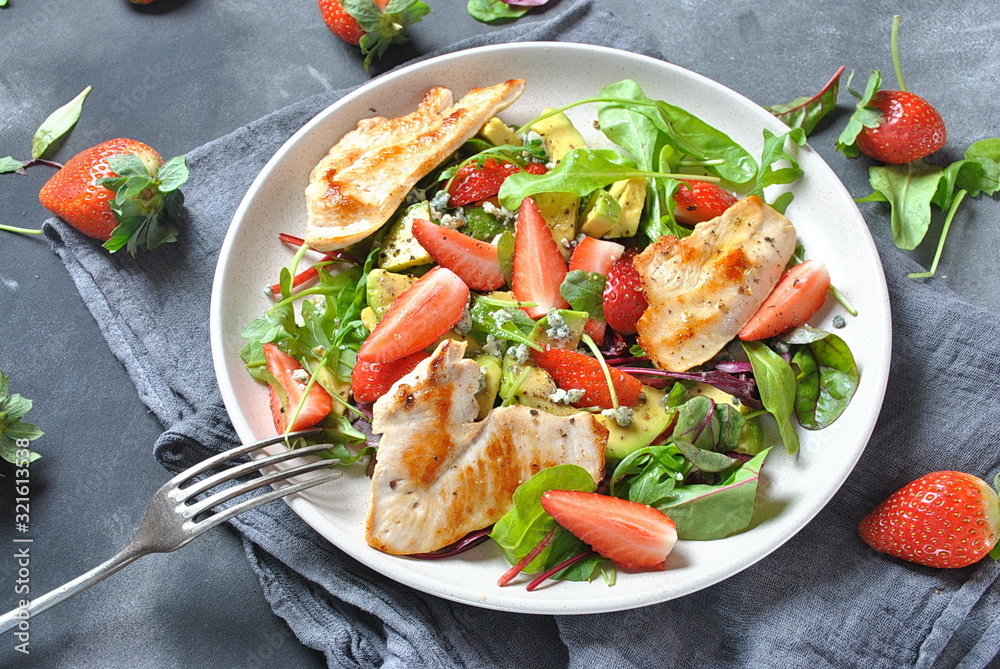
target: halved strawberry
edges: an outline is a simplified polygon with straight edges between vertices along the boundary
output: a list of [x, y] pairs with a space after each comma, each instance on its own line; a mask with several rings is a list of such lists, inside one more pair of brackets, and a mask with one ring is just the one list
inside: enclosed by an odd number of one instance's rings
[[664, 570], [666, 557], [670, 554], [677, 540], [676, 524], [664, 513], [652, 507], [627, 500], [589, 492], [562, 490], [549, 490], [541, 495], [541, 505], [550, 516], [601, 555], [628, 571], [645, 571]]
[[397, 298], [381, 320], [362, 345], [357, 356], [359, 360], [382, 363], [395, 361], [427, 348], [455, 325], [461, 318], [469, 298], [469, 288], [453, 271], [441, 266], [436, 266], [411, 286]]
[[523, 168], [514, 163], [489, 157], [480, 164], [476, 162], [469, 162], [460, 168], [451, 181], [448, 190], [450, 196], [449, 205], [453, 207], [462, 206], [487, 199], [498, 194], [505, 179], [512, 174], [523, 171], [528, 171], [535, 174], [542, 174], [547, 170], [543, 165], [530, 163]]
[[617, 332], [623, 334], [636, 334], [636, 324], [648, 305], [642, 286], [641, 277], [633, 264], [634, 250], [630, 250], [614, 263], [608, 276], [603, 297], [603, 309], [607, 324]]
[[775, 336], [804, 323], [823, 306], [830, 284], [830, 277], [825, 265], [820, 261], [812, 259], [790, 268], [781, 278], [755, 314], [739, 333], [740, 340], [752, 341]]
[[[541, 351], [532, 351], [531, 356], [538, 365], [550, 374], [558, 387], [567, 390], [578, 389], [584, 391], [584, 396], [574, 405], [578, 407], [596, 406], [604, 409], [612, 409], [613, 405], [611, 396], [603, 369], [596, 359], [573, 350], [554, 348], [547, 348]], [[619, 406], [634, 406], [639, 400], [639, 396], [642, 391], [642, 383], [635, 377], [611, 367], [609, 369]]]
[[318, 382], [313, 384], [306, 393], [308, 375], [298, 361], [272, 343], [264, 343], [263, 349], [267, 371], [280, 384], [280, 391], [274, 387], [270, 386], [270, 400], [274, 424], [279, 433], [292, 432], [313, 426], [327, 416], [332, 411], [332, 398]]
[[693, 180], [686, 182], [682, 182], [675, 192], [674, 199], [676, 204], [674, 212], [676, 220], [682, 223], [691, 225], [710, 220], [722, 214], [727, 209], [738, 201], [735, 195], [710, 182], [698, 180]]
[[546, 315], [552, 308], [565, 308], [569, 306], [559, 292], [568, 269], [555, 239], [535, 201], [526, 196], [519, 207], [515, 231], [515, 243], [511, 289], [516, 300], [535, 302], [537, 306], [524, 308], [528, 315], [536, 319]]
[[[624, 246], [618, 243], [594, 238], [589, 236], [583, 238], [575, 247], [569, 261], [568, 271], [580, 270], [587, 272], [596, 272], [607, 278], [613, 265], [625, 252]], [[603, 343], [607, 323], [590, 317], [585, 324], [585, 332], [592, 337], [598, 345]]]
[[351, 381], [352, 394], [357, 402], [373, 402], [386, 393], [396, 381], [412, 371], [421, 361], [429, 357], [429, 353], [422, 350], [393, 362], [381, 363], [358, 359], [352, 372]]
[[456, 274], [473, 290], [486, 291], [498, 289], [505, 284], [505, 278], [500, 264], [497, 247], [493, 244], [475, 239], [455, 230], [438, 225], [424, 219], [414, 219], [412, 225], [413, 236], [439, 265], [446, 267]]

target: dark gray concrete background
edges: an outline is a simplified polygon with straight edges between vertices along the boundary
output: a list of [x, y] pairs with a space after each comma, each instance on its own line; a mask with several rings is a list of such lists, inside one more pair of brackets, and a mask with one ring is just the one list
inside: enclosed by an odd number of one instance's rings
[[[0, 15], [0, 154], [26, 158], [31, 135], [44, 118], [90, 83], [94, 86], [81, 121], [54, 157], [61, 162], [86, 147], [119, 135], [146, 141], [167, 157], [181, 154], [272, 111], [313, 94], [367, 81], [367, 75], [355, 50], [333, 37], [322, 23], [314, 0], [161, 0], [143, 9], [119, 0], [10, 0]], [[0, 368], [11, 377], [14, 390], [36, 401], [29, 418], [47, 432], [36, 447], [45, 457], [32, 467], [31, 522], [33, 537], [30, 587], [36, 595], [58, 586], [113, 554], [131, 538], [150, 494], [168, 477], [151, 456], [151, 445], [162, 429], [141, 403], [127, 374], [110, 352], [60, 262], [42, 239], [0, 233]], [[656, 43], [670, 61], [717, 80], [763, 105], [783, 102], [818, 89], [841, 64], [859, 71], [859, 87], [871, 68], [879, 67], [893, 83], [888, 43], [891, 14], [904, 11], [901, 50], [908, 87], [936, 104], [948, 124], [949, 143], [941, 158], [953, 160], [974, 140], [1000, 135], [996, 101], [1000, 88], [1000, 3], [860, 0], [825, 3], [803, 1], [597, 0]], [[270, 610], [231, 530], [220, 528], [174, 554], [148, 557], [31, 622], [30, 657], [15, 652], [13, 636], [0, 637], [0, 667], [321, 667], [323, 656], [302, 646]], [[1000, 313], [998, 201], [969, 201], [956, 220], [937, 279], [994, 314]], [[466, 13], [464, 0], [430, 0], [433, 12], [411, 31], [412, 43], [395, 51], [386, 66], [495, 28], [475, 22]], [[43, 167], [0, 178], [0, 222], [35, 228], [48, 216], [35, 197], [51, 171]], [[0, 464], [0, 610], [16, 606], [12, 469]], [[866, 160], [847, 161], [832, 145], [854, 102], [844, 90], [838, 114], [810, 139], [856, 196], [868, 195]], [[879, 205], [862, 206], [875, 235], [886, 235], [887, 217]], [[927, 266], [935, 243], [930, 240], [915, 255]], [[537, 16], [562, 12], [571, 2], [563, 0]]]

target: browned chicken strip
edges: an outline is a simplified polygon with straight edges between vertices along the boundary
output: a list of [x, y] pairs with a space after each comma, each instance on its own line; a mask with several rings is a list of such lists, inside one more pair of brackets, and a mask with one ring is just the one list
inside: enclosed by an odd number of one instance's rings
[[372, 480], [370, 504], [366, 524], [366, 539], [371, 546], [388, 553], [401, 555], [430, 552], [449, 545], [470, 532], [493, 524], [510, 508], [516, 487], [542, 469], [571, 462], [585, 468], [598, 482], [602, 477], [608, 432], [591, 414], [583, 412], [560, 417], [521, 405], [495, 409], [477, 423], [478, 404], [475, 398], [481, 371], [476, 361], [462, 358], [466, 343], [445, 339], [431, 355], [374, 404], [373, 432], [382, 434]]
[[788, 219], [753, 195], [735, 204], [719, 217], [697, 225], [693, 233], [684, 239], [666, 235], [649, 246], [633, 260], [649, 305], [637, 324], [639, 343], [658, 367], [670, 371], [685, 371], [708, 360], [733, 339], [754, 314], [775, 285], [794, 251], [797, 231]]
[[416, 183], [442, 162], [477, 132], [493, 116], [513, 103], [524, 89], [524, 80], [510, 80], [495, 86], [473, 89], [453, 106], [451, 92], [441, 87], [432, 88], [414, 113], [394, 119], [375, 117], [360, 121], [355, 129], [343, 137], [311, 172], [310, 182], [305, 191], [308, 215], [305, 241], [313, 248], [323, 251], [338, 249], [359, 241], [381, 227], [392, 215]]

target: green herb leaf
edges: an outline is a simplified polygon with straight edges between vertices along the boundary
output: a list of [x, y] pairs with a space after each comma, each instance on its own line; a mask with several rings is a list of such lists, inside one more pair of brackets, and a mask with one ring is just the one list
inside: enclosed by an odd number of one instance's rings
[[567, 274], [560, 288], [560, 294], [574, 310], [588, 313], [595, 320], [604, 321], [603, 302], [603, 296], [607, 278], [597, 272], [588, 272], [581, 270], [573, 270]]
[[841, 66], [823, 88], [815, 95], [811, 97], [798, 97], [789, 103], [770, 106], [765, 108], [788, 126], [792, 128], [801, 128], [807, 136], [813, 132], [821, 120], [836, 108], [839, 91], [839, 80], [846, 67]]
[[33, 402], [19, 394], [9, 394], [9, 379], [0, 369], [0, 457], [14, 465], [22, 466], [39, 458], [38, 454], [28, 449], [29, 444], [44, 434], [37, 426], [22, 420], [33, 406]]
[[571, 193], [582, 197], [598, 189], [620, 180], [640, 176], [649, 176], [648, 172], [637, 169], [632, 161], [617, 151], [602, 149], [574, 149], [567, 154], [555, 168], [542, 175], [537, 175], [526, 172], [514, 173], [505, 179], [499, 193], [499, 201], [506, 208], [513, 211], [517, 209], [524, 198], [539, 193], [558, 192]]
[[33, 159], [41, 158], [47, 149], [73, 127], [80, 117], [84, 101], [93, 88], [88, 86], [72, 100], [50, 114], [37, 130], [32, 140], [31, 154]]
[[[764, 190], [767, 186], [788, 184], [792, 183], [802, 177], [804, 172], [797, 161], [786, 151], [785, 147], [789, 139], [798, 146], [804, 145], [806, 140], [806, 132], [800, 128], [795, 128], [780, 136], [776, 136], [766, 128], [763, 130], [764, 144], [761, 161], [761, 168], [758, 174], [752, 194], [764, 199]], [[786, 192], [771, 205], [779, 211], [783, 213], [792, 199], [792, 193]], [[778, 168], [774, 166], [781, 161], [786, 161], [786, 166]]]
[[795, 374], [788, 362], [761, 342], [743, 342], [743, 347], [750, 361], [761, 398], [765, 408], [776, 420], [781, 438], [788, 453], [798, 452], [799, 442], [792, 420], [795, 403], [797, 382]]

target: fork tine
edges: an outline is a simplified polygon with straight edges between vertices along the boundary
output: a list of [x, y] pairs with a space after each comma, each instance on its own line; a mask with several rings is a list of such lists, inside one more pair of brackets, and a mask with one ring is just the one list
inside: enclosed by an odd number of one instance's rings
[[266, 439], [236, 447], [213, 456], [190, 468], [183, 471], [168, 481], [167, 485], [175, 486], [228, 461], [232, 459], [270, 445], [320, 432], [320, 428], [315, 428], [291, 433], [287, 435], [279, 435]]
[[337, 464], [340, 461], [320, 459], [305, 463], [289, 469], [270, 473], [220, 491], [213, 495], [188, 506], [179, 509], [179, 513], [186, 518], [193, 518], [204, 512], [242, 495], [275, 482], [286, 480], [298, 475]]
[[264, 504], [294, 493], [299, 492], [330, 481], [338, 479], [343, 475], [343, 471], [333, 471], [315, 477], [308, 480], [277, 489], [233, 505], [220, 512], [204, 520], [195, 523], [192, 529], [195, 536], [233, 517]]
[[[297, 449], [289, 449], [280, 453], [260, 458], [253, 459], [249, 462], [225, 469], [187, 487], [177, 489], [171, 496], [178, 501], [184, 501], [192, 498], [214, 487], [223, 482], [260, 469], [263, 467], [299, 457], [329, 450], [332, 444], [315, 444], [310, 446]], [[327, 463], [333, 463], [329, 459]]]

